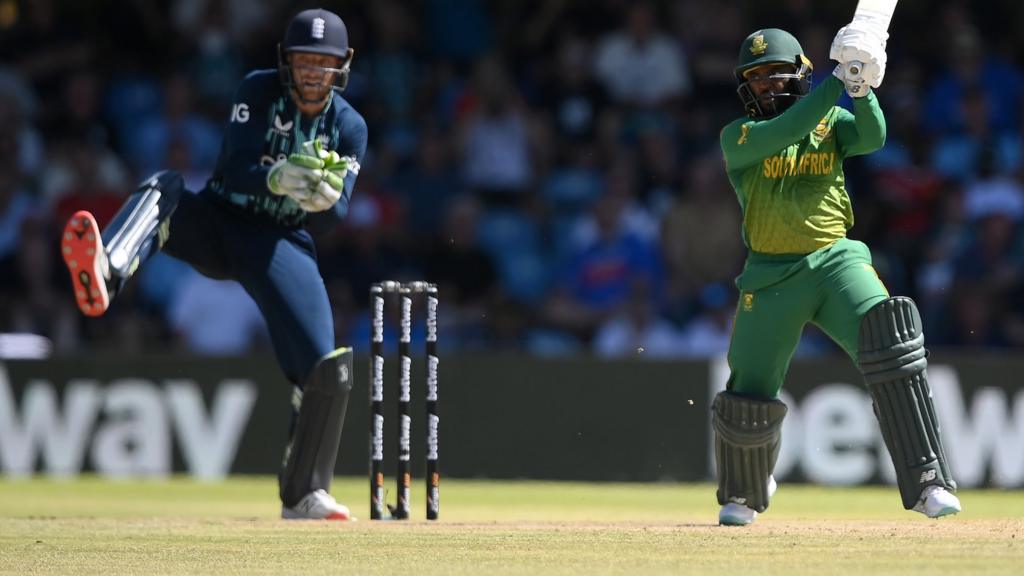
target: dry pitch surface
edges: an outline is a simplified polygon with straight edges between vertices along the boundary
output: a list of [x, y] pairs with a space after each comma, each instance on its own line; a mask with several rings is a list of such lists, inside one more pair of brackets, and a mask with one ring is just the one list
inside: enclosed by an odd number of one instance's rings
[[[1024, 568], [1024, 492], [963, 491], [964, 514], [935, 521], [901, 510], [895, 488], [827, 489], [783, 484], [769, 512], [750, 528], [718, 528], [712, 485], [541, 483], [537, 482], [447, 481], [442, 488], [442, 521], [326, 523], [278, 521], [275, 482], [272, 478], [235, 478], [221, 484], [201, 484], [182, 479], [155, 482], [119, 482], [91, 479], [64, 482], [41, 480], [0, 481], [0, 574], [417, 574], [767, 574], [794, 575], [953, 574], [1022, 574]], [[365, 478], [338, 479], [334, 490], [360, 518], [367, 515]], [[416, 516], [422, 519], [422, 489], [413, 493]]]

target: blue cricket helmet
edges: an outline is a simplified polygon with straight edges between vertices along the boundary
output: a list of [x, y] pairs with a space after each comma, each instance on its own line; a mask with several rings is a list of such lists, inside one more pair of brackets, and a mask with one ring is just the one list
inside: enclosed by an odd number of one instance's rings
[[282, 42], [278, 45], [278, 66], [282, 83], [289, 89], [295, 86], [287, 54], [294, 52], [303, 52], [329, 55], [337, 57], [343, 62], [337, 69], [325, 69], [336, 73], [334, 89], [341, 91], [347, 86], [351, 62], [354, 56], [354, 50], [350, 47], [347, 29], [342, 19], [335, 13], [322, 9], [310, 9], [297, 13], [289, 23]]

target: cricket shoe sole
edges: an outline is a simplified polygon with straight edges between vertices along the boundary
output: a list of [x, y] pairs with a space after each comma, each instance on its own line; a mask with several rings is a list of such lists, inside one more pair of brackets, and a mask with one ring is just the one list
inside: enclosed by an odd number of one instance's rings
[[92, 317], [102, 316], [111, 304], [107, 287], [108, 265], [101, 235], [95, 219], [89, 211], [78, 211], [67, 222], [62, 235], [61, 244], [62, 255], [70, 274], [77, 305], [83, 314]]

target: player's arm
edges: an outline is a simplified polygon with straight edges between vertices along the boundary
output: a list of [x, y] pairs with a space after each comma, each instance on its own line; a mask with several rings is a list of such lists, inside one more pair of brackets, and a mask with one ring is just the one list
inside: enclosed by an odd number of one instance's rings
[[267, 98], [264, 90], [260, 89], [251, 73], [240, 84], [234, 95], [231, 116], [227, 126], [218, 163], [218, 173], [227, 178], [233, 191], [259, 197], [268, 195], [267, 175], [271, 167], [261, 162], [264, 140], [262, 117], [265, 113]]
[[761, 121], [735, 122], [724, 128], [720, 136], [727, 167], [730, 171], [742, 169], [752, 165], [807, 136], [834, 105], [844, 89], [843, 82], [830, 75], [826, 80], [780, 115], [770, 119]]
[[845, 110], [841, 110], [836, 122], [836, 130], [838, 142], [842, 156], [847, 157], [868, 154], [879, 149], [884, 145], [886, 137], [886, 124], [882, 110], [872, 90], [865, 96], [853, 99], [854, 112], [851, 114]]

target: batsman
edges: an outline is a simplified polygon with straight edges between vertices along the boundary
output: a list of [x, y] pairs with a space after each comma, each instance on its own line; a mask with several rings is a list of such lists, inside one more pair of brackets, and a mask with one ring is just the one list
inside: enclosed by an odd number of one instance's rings
[[351, 348], [335, 349], [333, 318], [325, 286], [318, 270], [314, 242], [308, 228], [327, 228], [345, 217], [367, 141], [366, 121], [338, 94], [345, 88], [354, 54], [343, 19], [331, 12], [317, 9], [300, 12], [290, 22], [278, 50], [278, 69], [252, 71], [238, 86], [215, 172], [198, 194], [185, 190], [181, 174], [163, 170], [144, 181], [101, 233], [92, 214], [80, 210], [66, 223], [61, 242], [78, 306], [86, 316], [101, 316], [138, 267], [160, 249], [212, 278], [237, 280], [255, 301], [267, 323], [277, 361], [294, 388], [290, 436], [279, 479], [283, 518], [349, 520], [351, 512], [329, 494], [353, 376]]
[[[735, 73], [745, 116], [728, 124], [719, 135], [727, 172], [743, 212], [742, 236], [749, 253], [737, 284], [740, 291], [728, 360], [731, 372], [726, 389], [714, 398], [712, 415], [721, 525], [748, 525], [767, 508], [777, 486], [772, 473], [779, 453], [782, 426], [788, 407], [777, 398], [805, 324], [813, 323], [843, 348], [862, 371], [895, 471], [903, 506], [932, 518], [958, 513], [961, 508], [943, 449], [926, 371], [927, 359], [920, 313], [911, 298], [890, 296], [873, 267], [868, 246], [845, 236], [855, 220], [844, 182], [843, 159], [876, 151], [884, 144], [887, 124], [872, 89], [880, 87], [885, 72], [887, 27], [856, 19], [837, 34], [830, 55], [840, 63], [829, 77], [810, 91], [812, 65], [795, 37], [780, 29], [760, 29], [743, 40]], [[853, 98], [853, 113], [835, 105], [845, 89]]]

